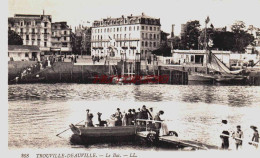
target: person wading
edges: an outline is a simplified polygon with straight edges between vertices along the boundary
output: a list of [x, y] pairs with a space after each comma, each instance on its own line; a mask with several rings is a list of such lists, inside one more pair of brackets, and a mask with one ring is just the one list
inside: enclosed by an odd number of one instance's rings
[[227, 122], [228, 124], [227, 120], [222, 120], [222, 124], [223, 130], [221, 135], [220, 136], [220, 137], [222, 140], [221, 148], [226, 150], [227, 149], [229, 148], [229, 135], [230, 135], [229, 131], [227, 127]]
[[242, 142], [241, 138], [242, 140], [244, 136], [243, 135], [243, 130], [242, 132], [241, 127], [239, 124], [237, 127], [237, 131], [232, 134], [232, 136], [235, 140], [236, 147], [237, 151], [239, 148], [242, 148]]

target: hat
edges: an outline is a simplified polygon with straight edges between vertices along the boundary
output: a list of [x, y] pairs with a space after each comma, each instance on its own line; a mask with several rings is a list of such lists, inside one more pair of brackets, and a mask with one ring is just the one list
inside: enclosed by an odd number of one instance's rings
[[135, 109], [132, 109], [133, 112], [135, 112]]
[[224, 124], [227, 124], [227, 120], [222, 120], [223, 125]]
[[239, 125], [237, 125], [237, 128], [241, 128], [241, 126]]
[[117, 110], [120, 110], [120, 108], [117, 108]]
[[128, 112], [131, 112], [132, 110], [133, 109], [129, 109]]
[[257, 129], [257, 127], [252, 125], [249, 127], [252, 129]]
[[160, 114], [164, 114], [164, 111], [160, 110], [159, 113]]
[[146, 108], [145, 104], [144, 106], [143, 104], [143, 108]]
[[89, 109], [86, 109], [86, 111], [89, 111]]

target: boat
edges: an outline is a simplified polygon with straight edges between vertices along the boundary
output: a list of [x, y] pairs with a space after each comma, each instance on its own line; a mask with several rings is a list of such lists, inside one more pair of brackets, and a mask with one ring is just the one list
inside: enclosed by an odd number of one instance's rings
[[75, 125], [71, 124], [70, 127], [70, 128], [73, 133], [70, 140], [72, 143], [79, 144], [91, 144], [102, 143], [121, 142], [125, 142], [134, 141], [135, 139], [136, 130], [136, 126], [132, 125], [128, 126], [120, 126], [106, 127], [102, 126], [98, 127], [86, 127], [83, 125]]

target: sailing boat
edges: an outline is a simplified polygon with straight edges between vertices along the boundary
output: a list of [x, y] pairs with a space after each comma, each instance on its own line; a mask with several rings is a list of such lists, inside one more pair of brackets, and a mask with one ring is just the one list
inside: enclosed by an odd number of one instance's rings
[[205, 42], [204, 42], [206, 50], [206, 72], [205, 74], [201, 73], [195, 73], [193, 72], [188, 76], [192, 78], [188, 80], [195, 79], [197, 79], [197, 81], [211, 81], [224, 82], [243, 81], [247, 78], [243, 74], [243, 69], [232, 71], [219, 59], [215, 56], [209, 48], [209, 44], [210, 43], [206, 42], [206, 35], [207, 23], [209, 22], [209, 18], [208, 16], [205, 22]]

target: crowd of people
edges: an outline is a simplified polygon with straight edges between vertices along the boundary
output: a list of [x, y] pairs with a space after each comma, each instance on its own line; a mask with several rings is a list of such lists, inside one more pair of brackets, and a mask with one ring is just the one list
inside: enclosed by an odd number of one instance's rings
[[[96, 114], [98, 115], [99, 124], [96, 125], [100, 126], [101, 124], [104, 125], [104, 124], [107, 126], [120, 126], [139, 125], [144, 125], [149, 124], [152, 122], [147, 120], [152, 120], [156, 121], [154, 124], [157, 134], [159, 134], [159, 131], [162, 126], [160, 121], [162, 121], [160, 117], [164, 112], [163, 111], [159, 111], [159, 112], [155, 114], [152, 107], [148, 109], [147, 109], [145, 105], [143, 105], [142, 108], [138, 108], [138, 110], [133, 109], [129, 109], [128, 112], [123, 112], [123, 114], [120, 110], [120, 108], [117, 108], [116, 112], [110, 116], [110, 118], [105, 121], [105, 124], [104, 121], [101, 123], [101, 113]], [[85, 126], [90, 127], [94, 127], [93, 120], [94, 115], [92, 113], [91, 114], [89, 109], [87, 109], [86, 112], [87, 112]]]
[[[222, 141], [221, 148], [225, 150], [228, 150], [230, 146], [229, 143], [229, 138], [231, 138], [235, 140], [235, 145], [237, 150], [241, 149], [244, 141], [244, 134], [242, 130], [240, 125], [237, 125], [236, 127], [237, 129], [233, 132], [229, 129], [228, 122], [227, 120], [222, 120], [222, 127], [223, 129], [220, 135], [221, 141]], [[249, 127], [253, 130], [252, 134], [251, 139], [248, 143], [256, 148], [258, 148], [259, 140], [259, 134], [256, 126], [251, 126]]]

